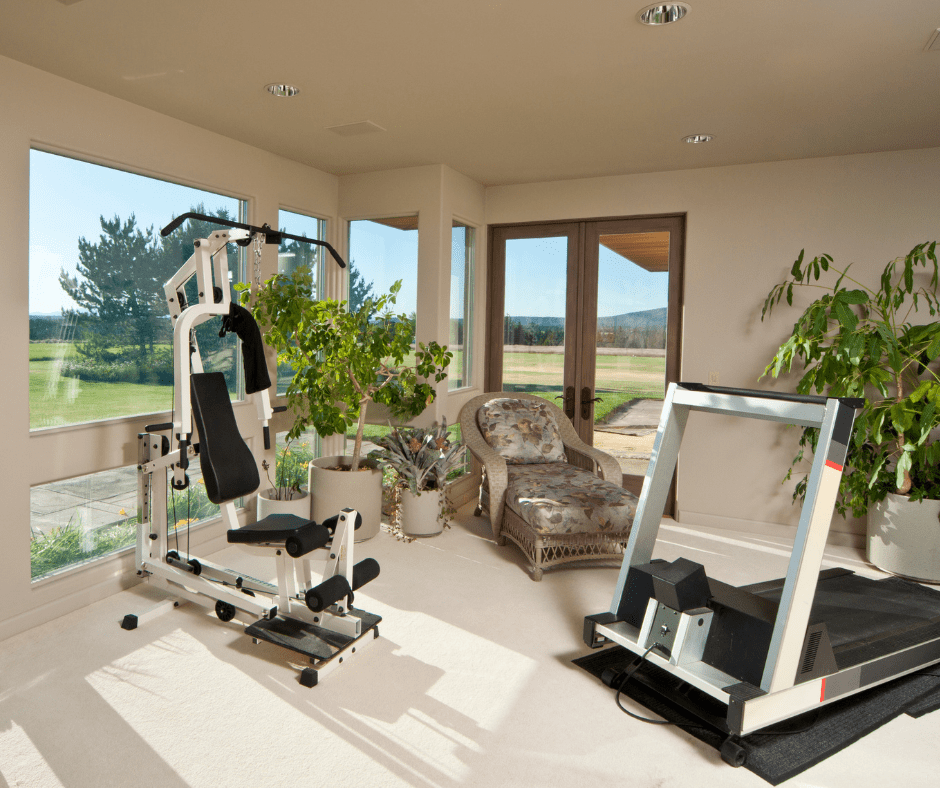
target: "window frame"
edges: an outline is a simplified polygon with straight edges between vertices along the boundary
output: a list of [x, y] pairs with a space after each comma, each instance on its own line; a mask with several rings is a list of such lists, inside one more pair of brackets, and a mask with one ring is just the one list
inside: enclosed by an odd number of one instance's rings
[[479, 227], [454, 215], [451, 221], [451, 258], [448, 274], [450, 282], [448, 289], [449, 296], [447, 310], [449, 317], [452, 294], [454, 265], [453, 252], [453, 229], [457, 226], [463, 227], [466, 231], [464, 247], [464, 285], [463, 314], [463, 367], [461, 371], [461, 386], [450, 387], [450, 375], [448, 375], [448, 395], [461, 392], [473, 388], [474, 356], [475, 307], [477, 238]]
[[[118, 416], [77, 423], [29, 429], [25, 466], [30, 492], [36, 487], [137, 465], [137, 436], [145, 425], [168, 421], [172, 416], [172, 404], [165, 410]], [[144, 168], [86, 155], [32, 141], [28, 151], [29, 157], [35, 151], [160, 182], [215, 194], [238, 202], [238, 221], [246, 222], [251, 211], [252, 199], [246, 194], [234, 194], [199, 183], [148, 171]], [[125, 561], [135, 548], [132, 544], [102, 555], [68, 565], [30, 580], [32, 588], [115, 561]], [[245, 399], [243, 379], [238, 374], [237, 381], [239, 399], [233, 402], [237, 422], [244, 435], [257, 420], [256, 407]], [[239, 246], [234, 254], [230, 248], [230, 268], [236, 281], [244, 281], [247, 274], [247, 254]], [[217, 514], [192, 525], [192, 546], [197, 547], [211, 540], [211, 533], [195, 534], [220, 521]], [[236, 353], [238, 364], [240, 369], [240, 353]]]

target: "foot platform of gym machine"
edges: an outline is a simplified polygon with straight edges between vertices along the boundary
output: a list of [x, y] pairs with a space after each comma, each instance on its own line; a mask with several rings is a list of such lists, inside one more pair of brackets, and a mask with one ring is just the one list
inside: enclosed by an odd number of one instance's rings
[[313, 624], [277, 616], [271, 619], [261, 619], [245, 628], [245, 632], [257, 642], [262, 640], [301, 654], [309, 658], [313, 666], [302, 671], [299, 682], [308, 687], [316, 686], [319, 679], [359, 652], [379, 636], [378, 627], [382, 617], [351, 607], [348, 612], [361, 620], [361, 635], [349, 637]]

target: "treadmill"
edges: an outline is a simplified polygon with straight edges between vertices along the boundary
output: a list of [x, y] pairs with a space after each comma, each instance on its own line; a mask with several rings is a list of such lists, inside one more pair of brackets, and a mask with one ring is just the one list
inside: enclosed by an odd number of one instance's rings
[[[940, 661], [940, 592], [898, 577], [872, 581], [843, 568], [819, 571], [856, 415], [865, 400], [793, 395], [675, 382], [668, 387], [652, 453], [610, 610], [584, 618], [584, 640], [592, 649], [614, 643], [668, 674], [659, 689], [661, 695], [728, 735], [721, 757], [734, 765], [743, 764], [743, 751], [737, 744], [738, 738]], [[707, 576], [703, 566], [687, 559], [653, 560], [652, 555], [688, 416], [693, 411], [773, 421], [819, 429], [819, 437], [786, 577], [737, 588]]]

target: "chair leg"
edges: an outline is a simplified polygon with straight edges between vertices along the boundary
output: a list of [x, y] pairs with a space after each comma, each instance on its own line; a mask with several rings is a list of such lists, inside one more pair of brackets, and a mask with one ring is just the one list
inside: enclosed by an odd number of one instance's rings
[[539, 566], [534, 566], [532, 572], [532, 579], [537, 582], [541, 581], [543, 574], [543, 569]]

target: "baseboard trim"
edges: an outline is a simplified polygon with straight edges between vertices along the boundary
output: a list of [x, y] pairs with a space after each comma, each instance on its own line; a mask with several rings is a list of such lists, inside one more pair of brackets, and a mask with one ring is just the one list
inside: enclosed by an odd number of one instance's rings
[[[761, 536], [772, 536], [787, 539], [794, 539], [797, 526], [743, 519], [682, 510], [676, 520], [680, 524], [688, 526], [700, 526]], [[827, 539], [827, 544], [834, 546], [847, 547], [864, 550], [865, 546], [865, 534], [854, 531], [842, 530], [830, 530]]]

